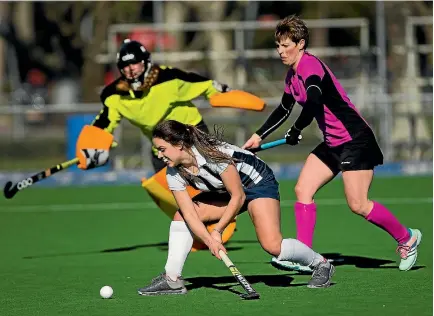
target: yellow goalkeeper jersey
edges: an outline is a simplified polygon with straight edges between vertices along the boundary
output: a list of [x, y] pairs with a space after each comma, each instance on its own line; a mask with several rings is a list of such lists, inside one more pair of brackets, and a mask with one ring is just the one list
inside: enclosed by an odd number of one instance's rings
[[144, 83], [142, 91], [136, 91], [130, 90], [128, 83], [121, 78], [119, 78], [104, 88], [101, 94], [101, 100], [103, 104], [103, 108], [92, 124], [109, 132], [112, 133], [119, 124], [122, 119], [126, 119], [131, 123], [139, 128], [148, 139], [151, 139], [154, 127], [162, 120], [175, 120], [187, 124], [196, 125], [203, 119], [197, 108], [191, 101], [200, 96], [204, 96], [208, 99], [214, 94], [220, 92], [212, 80], [193, 73], [188, 73], [178, 69], [154, 64]]

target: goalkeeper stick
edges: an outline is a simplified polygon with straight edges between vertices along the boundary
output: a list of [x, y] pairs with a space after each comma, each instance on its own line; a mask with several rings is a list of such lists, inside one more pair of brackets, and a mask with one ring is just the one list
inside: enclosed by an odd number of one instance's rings
[[[79, 162], [79, 158], [75, 158], [59, 164], [43, 171], [37, 173], [32, 176], [27, 178], [20, 181], [15, 184], [11, 181], [9, 181], [5, 184], [3, 192], [6, 199], [10, 199], [14, 197], [16, 193], [31, 186], [36, 183], [61, 171], [75, 165]], [[113, 148], [117, 147], [117, 143], [114, 141], [111, 147]]]
[[219, 254], [225, 264], [230, 270], [234, 277], [247, 293], [248, 294], [241, 294], [240, 296], [244, 299], [248, 300], [259, 299], [260, 297], [259, 293], [256, 292], [250, 284], [240, 272], [226, 254], [221, 250], [220, 249]]

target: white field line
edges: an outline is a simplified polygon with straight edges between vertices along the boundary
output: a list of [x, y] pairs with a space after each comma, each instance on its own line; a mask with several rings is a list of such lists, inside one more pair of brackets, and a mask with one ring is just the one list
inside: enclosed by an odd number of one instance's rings
[[[136, 210], [141, 211], [147, 209], [158, 209], [157, 205], [153, 202], [117, 202], [112, 203], [94, 203], [78, 204], [74, 203], [64, 204], [52, 204], [30, 205], [25, 205], [9, 206], [6, 204], [0, 205], [0, 213], [19, 213], [17, 212], [28, 213], [58, 212], [103, 211], [115, 211]], [[385, 204], [396, 205], [403, 204], [407, 205], [414, 204], [430, 204], [434, 201], [432, 197], [404, 198], [392, 198], [376, 198], [375, 200]], [[315, 204], [320, 205], [339, 206], [346, 205], [346, 199], [317, 199]], [[295, 200], [282, 200], [280, 205], [286, 207], [293, 206]]]

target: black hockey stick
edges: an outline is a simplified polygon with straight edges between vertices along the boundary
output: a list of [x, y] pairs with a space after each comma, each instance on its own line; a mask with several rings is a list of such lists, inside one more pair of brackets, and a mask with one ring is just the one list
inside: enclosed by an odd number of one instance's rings
[[[68, 168], [78, 163], [80, 159], [74, 158], [45, 170], [37, 173], [27, 178], [20, 181], [15, 184], [11, 181], [7, 182], [4, 187], [3, 192], [6, 199], [10, 199], [14, 197], [18, 192], [25, 189], [42, 180], [55, 174], [60, 171]], [[117, 143], [113, 141], [112, 148], [117, 147]]]
[[240, 297], [247, 300], [259, 299], [260, 297], [259, 293], [256, 292], [250, 284], [240, 272], [226, 254], [221, 250], [220, 249], [219, 254], [225, 264], [229, 269], [235, 278], [247, 293], [245, 294], [241, 294]]

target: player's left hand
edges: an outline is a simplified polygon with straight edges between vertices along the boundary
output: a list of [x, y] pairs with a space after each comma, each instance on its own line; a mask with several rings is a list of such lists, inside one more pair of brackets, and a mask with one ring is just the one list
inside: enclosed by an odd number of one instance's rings
[[293, 146], [299, 144], [300, 140], [302, 139], [301, 130], [299, 130], [293, 126], [286, 132], [285, 136], [286, 142], [286, 143]]
[[221, 233], [215, 230], [213, 230], [210, 234], [213, 239], [222, 244], [223, 243], [222, 241], [222, 237]]

